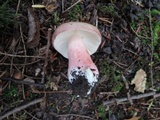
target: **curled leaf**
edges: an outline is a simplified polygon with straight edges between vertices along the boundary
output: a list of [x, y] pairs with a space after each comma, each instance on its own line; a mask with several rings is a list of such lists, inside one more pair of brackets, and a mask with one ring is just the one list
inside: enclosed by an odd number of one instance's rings
[[32, 8], [28, 8], [28, 12], [29, 26], [28, 36], [27, 45], [28, 48], [32, 48], [36, 47], [39, 43], [40, 35], [40, 26], [36, 16], [35, 15]]
[[138, 92], [144, 93], [145, 88], [146, 84], [146, 76], [147, 76], [145, 71], [142, 69], [141, 69], [137, 71], [135, 76], [131, 83], [131, 84], [135, 84], [135, 86], [134, 90]]

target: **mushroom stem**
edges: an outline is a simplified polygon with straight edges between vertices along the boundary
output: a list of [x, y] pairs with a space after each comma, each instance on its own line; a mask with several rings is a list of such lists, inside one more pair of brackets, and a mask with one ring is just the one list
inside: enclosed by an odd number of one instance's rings
[[[69, 80], [72, 84], [73, 80], [74, 80], [78, 79], [79, 75], [81, 78], [81, 76], [85, 76], [85, 80], [86, 78], [89, 85], [90, 86], [94, 86], [93, 83], [93, 82], [97, 82], [97, 78], [99, 73], [97, 68], [93, 62], [86, 48], [86, 47], [83, 42], [83, 37], [81, 37], [77, 35], [73, 35], [70, 39], [68, 45], [68, 53], [69, 63], [69, 67], [68, 72]], [[88, 69], [90, 70], [88, 73]], [[96, 81], [95, 79], [96, 77]]]

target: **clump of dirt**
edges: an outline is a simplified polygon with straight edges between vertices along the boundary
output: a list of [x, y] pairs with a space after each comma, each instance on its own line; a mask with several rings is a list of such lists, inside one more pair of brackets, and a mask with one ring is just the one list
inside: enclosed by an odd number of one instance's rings
[[77, 76], [76, 78], [78, 79], [72, 81], [74, 82], [72, 84], [73, 94], [78, 95], [82, 97], [85, 97], [86, 96], [89, 89], [89, 87], [87, 79], [86, 80], [85, 76]]

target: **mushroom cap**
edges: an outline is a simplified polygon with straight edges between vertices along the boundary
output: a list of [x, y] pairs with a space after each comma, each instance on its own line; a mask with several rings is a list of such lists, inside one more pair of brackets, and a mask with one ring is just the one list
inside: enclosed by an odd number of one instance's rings
[[86, 48], [89, 54], [91, 55], [96, 52], [101, 42], [101, 35], [98, 29], [94, 26], [90, 24], [81, 22], [69, 22], [61, 25], [56, 29], [52, 37], [52, 44], [57, 51], [66, 58], [68, 58], [68, 43], [71, 37], [76, 35], [77, 36], [81, 37]]

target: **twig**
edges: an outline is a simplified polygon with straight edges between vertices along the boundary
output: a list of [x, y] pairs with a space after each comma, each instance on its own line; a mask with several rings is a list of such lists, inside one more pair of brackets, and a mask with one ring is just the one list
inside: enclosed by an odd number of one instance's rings
[[[144, 98], [153, 96], [155, 98], [160, 97], [160, 93], [157, 93], [157, 94], [154, 92], [150, 92], [148, 93], [136, 95], [130, 97], [132, 100]], [[128, 101], [128, 98], [124, 97], [125, 98], [121, 98], [113, 99], [108, 101], [104, 101], [103, 104], [104, 105], [108, 105], [112, 104], [116, 102], [118, 104], [120, 104], [122, 102]]]
[[18, 2], [16, 10], [16, 14], [17, 14], [20, 6], [21, 0], [18, 0]]
[[[26, 57], [27, 53], [25, 43], [23, 36], [22, 27], [20, 24], [20, 31], [21, 39], [23, 44], [24, 54]], [[23, 65], [22, 74], [23, 75], [24, 74], [25, 66], [26, 65]], [[25, 57], [24, 63], [28, 62], [27, 61], [27, 59]]]
[[36, 56], [31, 56], [19, 55], [10, 54], [6, 53], [0, 52], [0, 55], [3, 55], [11, 57], [21, 57], [19, 58], [23, 57], [26, 58], [24, 57], [29, 58], [44, 58], [46, 57]]
[[[21, 40], [23, 44], [24, 54], [26, 57], [27, 53], [25, 43], [23, 36], [22, 27], [20, 24], [20, 30]], [[23, 99], [27, 98], [25, 96], [24, 88], [24, 85], [22, 84], [23, 98]], [[22, 70], [22, 76], [24, 76], [25, 69], [25, 65], [23, 65]], [[27, 58], [24, 58], [24, 63], [26, 63], [27, 62]], [[12, 63], [13, 65], [13, 62]]]
[[95, 25], [98, 29], [98, 21], [99, 23], [98, 19], [97, 10], [95, 8], [95, 15], [96, 13], [95, 17], [96, 15]]
[[[32, 62], [20, 64], [21, 63], [12, 63], [13, 65], [18, 66], [28, 65], [35, 64], [35, 63], [40, 61], [40, 59], [37, 60]], [[0, 63], [0, 65], [5, 65], [8, 66], [6, 65], [10, 66], [12, 64], [10, 63]]]
[[67, 94], [71, 94], [73, 92], [71, 90], [63, 91], [52, 91], [54, 90], [50, 91], [40, 91], [36, 89], [32, 88], [32, 93], [45, 94], [51, 94], [49, 93], [56, 94], [64, 93]]
[[64, 0], [62, 0], [62, 14], [64, 11]]
[[36, 120], [41, 120], [37, 118], [36, 118], [34, 114], [34, 116], [26, 110], [24, 110], [27, 114]]
[[58, 117], [65, 117], [72, 116], [79, 117], [92, 120], [96, 120], [95, 119], [88, 116], [76, 114], [63, 114], [61, 115], [55, 115]]
[[107, 20], [107, 18], [98, 17], [99, 20], [110, 24], [112, 25], [113, 23], [111, 21]]
[[78, 4], [78, 3], [82, 1], [83, 0], [79, 0], [65, 10], [62, 12], [64, 13], [68, 11], [73, 7]]
[[48, 55], [49, 51], [48, 53], [50, 45], [51, 35], [52, 30], [50, 27], [48, 30], [47, 40], [47, 44], [45, 54], [45, 59], [42, 73], [42, 78], [41, 83], [44, 83], [45, 76], [46, 72], [46, 68], [48, 64]]
[[[153, 63], [152, 65], [153, 60], [154, 48], [154, 43], [153, 42], [154, 40], [152, 27], [152, 23], [151, 18], [152, 20], [150, 8], [149, 6], [149, 22], [151, 37], [151, 57], [150, 62], [151, 60], [150, 69], [150, 74], [152, 87], [153, 89], [153, 83], [154, 85], [153, 78]], [[148, 5], [149, 3], [150, 5], [150, 0], [149, 1]]]
[[139, 57], [129, 65], [128, 68], [125, 69], [124, 72], [128, 71], [135, 63], [139, 58]]
[[123, 48], [123, 50], [125, 50], [137, 56], [140, 56], [138, 54], [126, 48]]
[[131, 30], [134, 32], [137, 37], [145, 39], [149, 39], [150, 40], [152, 38], [139, 35], [136, 31], [135, 31], [131, 25], [130, 26]]
[[126, 88], [126, 89], [128, 92], [127, 93], [127, 97], [131, 105], [133, 105], [133, 100], [131, 98], [129, 86], [127, 81], [125, 77], [124, 76], [123, 74], [122, 77], [122, 78], [125, 84]]
[[114, 61], [111, 61], [120, 68], [125, 69], [125, 68], [121, 66], [124, 64], [119, 65], [121, 64]]
[[2, 119], [8, 117], [8, 116], [13, 114], [17, 112], [27, 108], [28, 107], [41, 102], [45, 99], [43, 98], [38, 98], [40, 99], [36, 99], [28, 103], [22, 105], [18, 107], [16, 107], [5, 113], [1, 115], [0, 114], [0, 119]]
[[43, 84], [33, 83], [21, 80], [17, 80], [13, 78], [0, 77], [1, 80], [6, 81], [11, 81], [19, 84], [23, 84], [28, 85], [41, 87], [45, 87], [45, 85]]

